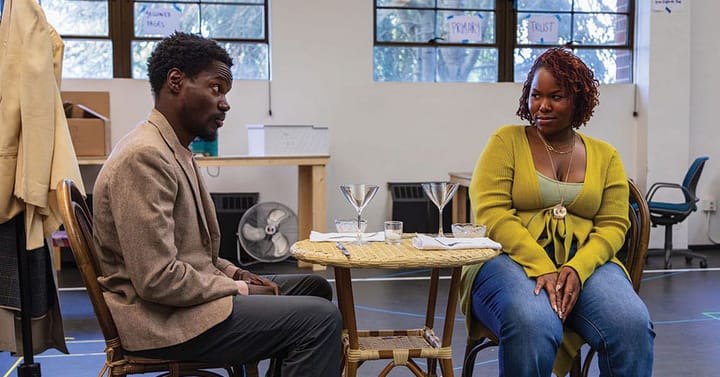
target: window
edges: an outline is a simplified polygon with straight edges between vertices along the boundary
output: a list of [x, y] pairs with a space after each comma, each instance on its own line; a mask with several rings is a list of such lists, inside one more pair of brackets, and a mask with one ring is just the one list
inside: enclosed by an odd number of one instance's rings
[[632, 44], [634, 8], [633, 0], [375, 0], [374, 51], [374, 77], [376, 81], [441, 82], [478, 82], [523, 81], [535, 58], [548, 47], [563, 46], [570, 48], [585, 61], [601, 83], [632, 82]]
[[54, 25], [66, 43], [63, 71], [63, 78], [106, 78], [119, 77], [146, 78], [146, 62], [157, 42], [170, 30], [180, 30], [192, 33], [198, 33], [215, 40], [228, 50], [234, 61], [232, 71], [235, 79], [269, 80], [268, 4], [266, 0], [220, 0], [130, 1], [86, 0], [40, 0], [50, 24]]

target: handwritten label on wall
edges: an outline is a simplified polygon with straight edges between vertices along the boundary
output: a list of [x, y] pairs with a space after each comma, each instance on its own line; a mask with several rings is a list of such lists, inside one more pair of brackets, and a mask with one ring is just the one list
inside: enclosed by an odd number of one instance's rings
[[482, 40], [483, 20], [481, 15], [467, 16], [462, 15], [458, 16], [448, 16], [448, 41], [456, 43], [481, 42]]
[[653, 11], [660, 12], [666, 12], [671, 13], [672, 11], [681, 10], [683, 9], [683, 0], [652, 0], [652, 7]]
[[180, 16], [181, 14], [179, 10], [170, 6], [152, 6], [141, 11], [140, 20], [142, 27], [143, 35], [160, 35], [165, 36], [169, 35], [175, 31], [180, 29]]
[[532, 43], [547, 43], [554, 44], [558, 42], [558, 37], [559, 21], [558, 17], [549, 15], [532, 15], [526, 19], [528, 28], [528, 40]]

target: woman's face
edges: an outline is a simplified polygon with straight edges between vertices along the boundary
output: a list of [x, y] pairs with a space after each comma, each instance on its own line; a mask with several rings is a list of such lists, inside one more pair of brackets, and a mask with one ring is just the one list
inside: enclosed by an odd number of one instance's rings
[[561, 87], [553, 75], [546, 69], [542, 67], [536, 71], [532, 81], [528, 98], [528, 107], [532, 116], [533, 123], [545, 134], [548, 135], [564, 130], [570, 126], [572, 118], [573, 108], [572, 99], [562, 86]]

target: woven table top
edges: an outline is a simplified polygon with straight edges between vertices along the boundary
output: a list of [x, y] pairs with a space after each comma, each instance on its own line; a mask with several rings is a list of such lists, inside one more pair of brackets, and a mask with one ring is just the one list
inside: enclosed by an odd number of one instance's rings
[[354, 245], [348, 242], [342, 242], [351, 255], [347, 258], [336, 246], [336, 242], [311, 242], [307, 240], [299, 241], [292, 245], [291, 250], [292, 254], [299, 260], [316, 264], [344, 267], [361, 268], [424, 268], [455, 267], [483, 262], [497, 256], [502, 251], [491, 249], [465, 249], [443, 250], [421, 250], [414, 247], [411, 239], [403, 239], [401, 245], [388, 245], [383, 242], [373, 242], [363, 245]]

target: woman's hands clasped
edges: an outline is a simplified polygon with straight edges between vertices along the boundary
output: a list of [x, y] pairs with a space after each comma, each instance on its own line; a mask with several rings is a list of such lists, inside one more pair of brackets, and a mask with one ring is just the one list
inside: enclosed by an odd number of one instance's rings
[[567, 314], [573, 309], [577, 301], [580, 290], [580, 281], [577, 272], [569, 266], [562, 266], [560, 271], [546, 274], [537, 277], [534, 293], [539, 294], [541, 289], [545, 289], [548, 294], [550, 304], [554, 311], [558, 314], [559, 318], [563, 321], [567, 318]]

